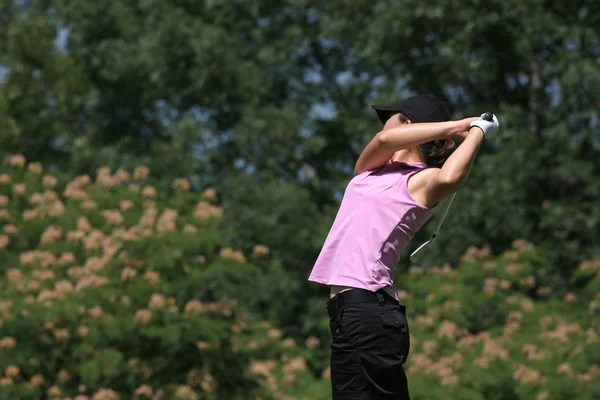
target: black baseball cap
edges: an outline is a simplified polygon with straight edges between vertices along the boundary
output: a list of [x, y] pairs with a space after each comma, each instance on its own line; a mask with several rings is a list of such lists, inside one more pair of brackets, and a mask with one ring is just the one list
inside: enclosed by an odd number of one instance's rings
[[451, 115], [450, 106], [447, 104], [438, 100], [432, 96], [426, 95], [417, 95], [405, 99], [394, 105], [387, 106], [379, 105], [373, 105], [372, 107], [377, 113], [379, 118], [384, 125], [392, 113], [400, 112], [407, 118], [414, 122], [441, 122], [451, 120]]

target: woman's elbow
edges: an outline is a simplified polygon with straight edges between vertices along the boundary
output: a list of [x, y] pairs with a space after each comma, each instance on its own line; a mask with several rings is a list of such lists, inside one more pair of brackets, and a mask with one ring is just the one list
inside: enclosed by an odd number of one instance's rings
[[375, 137], [376, 143], [379, 148], [387, 148], [392, 147], [391, 141], [391, 137], [390, 133], [385, 131], [380, 131]]
[[354, 172], [354, 176], [360, 175], [361, 174], [368, 170], [365, 166], [357, 164], [355, 167]]

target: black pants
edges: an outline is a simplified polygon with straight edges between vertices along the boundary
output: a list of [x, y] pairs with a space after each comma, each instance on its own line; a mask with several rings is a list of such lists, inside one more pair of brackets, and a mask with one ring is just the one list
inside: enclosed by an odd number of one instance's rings
[[332, 336], [331, 351], [331, 379], [333, 400], [409, 400], [407, 380], [403, 367], [409, 352], [409, 334], [405, 308], [383, 290], [373, 292], [362, 289], [352, 289], [337, 294], [327, 302], [327, 308], [330, 319], [330, 327]]

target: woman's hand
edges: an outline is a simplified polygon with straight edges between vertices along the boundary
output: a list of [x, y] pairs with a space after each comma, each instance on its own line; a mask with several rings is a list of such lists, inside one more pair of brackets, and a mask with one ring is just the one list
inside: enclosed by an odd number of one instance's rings
[[464, 140], [467, 136], [471, 128], [470, 126], [471, 122], [479, 120], [479, 117], [473, 117], [471, 118], [467, 118], [460, 120], [455, 121], [457, 126], [455, 131], [452, 136], [452, 139]]

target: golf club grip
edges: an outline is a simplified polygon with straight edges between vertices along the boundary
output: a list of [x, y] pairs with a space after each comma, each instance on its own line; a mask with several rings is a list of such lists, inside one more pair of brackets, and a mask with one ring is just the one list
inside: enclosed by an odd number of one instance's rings
[[491, 112], [485, 112], [482, 117], [485, 120], [491, 122], [493, 122], [493, 113]]

